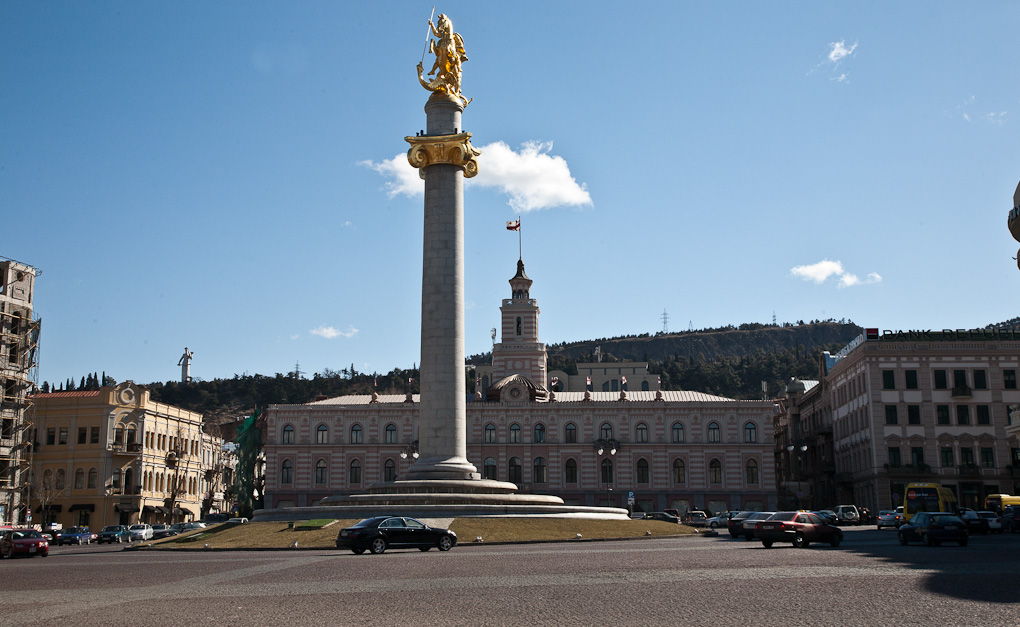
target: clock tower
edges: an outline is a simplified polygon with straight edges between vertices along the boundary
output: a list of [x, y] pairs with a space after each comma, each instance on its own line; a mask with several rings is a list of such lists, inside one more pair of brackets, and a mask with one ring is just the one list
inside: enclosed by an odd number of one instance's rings
[[540, 395], [544, 397], [545, 393], [547, 372], [547, 357], [545, 345], [539, 341], [538, 326], [539, 308], [536, 300], [530, 297], [531, 279], [525, 274], [524, 263], [520, 258], [517, 263], [517, 272], [509, 281], [511, 289], [510, 298], [502, 300], [501, 310], [501, 342], [493, 346], [492, 380], [498, 381], [506, 377], [517, 374], [531, 379], [541, 391]]

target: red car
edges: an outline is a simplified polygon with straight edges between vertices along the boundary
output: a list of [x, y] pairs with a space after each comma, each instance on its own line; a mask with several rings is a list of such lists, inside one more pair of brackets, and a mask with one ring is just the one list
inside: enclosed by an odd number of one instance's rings
[[0, 536], [0, 556], [9, 558], [18, 555], [32, 556], [39, 555], [48, 557], [49, 543], [41, 533], [33, 529], [10, 529], [2, 532]]
[[827, 542], [833, 547], [838, 547], [843, 538], [843, 532], [838, 527], [828, 524], [815, 514], [807, 512], [778, 512], [768, 519], [758, 523], [754, 531], [755, 537], [762, 541], [764, 548], [771, 548], [774, 542], [790, 542], [794, 547], [799, 548], [807, 547], [812, 542]]

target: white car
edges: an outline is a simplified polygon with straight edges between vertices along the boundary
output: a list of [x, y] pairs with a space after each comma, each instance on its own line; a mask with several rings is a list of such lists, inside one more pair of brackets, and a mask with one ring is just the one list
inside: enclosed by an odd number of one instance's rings
[[999, 517], [997, 514], [991, 511], [978, 511], [976, 513], [978, 517], [988, 520], [989, 530], [992, 533], [1003, 533], [1004, 531], [1003, 526]]
[[153, 530], [151, 526], [147, 524], [138, 524], [129, 526], [129, 537], [130, 541], [147, 540], [153, 539]]
[[231, 524], [247, 524], [249, 521], [249, 519], [245, 517], [234, 517], [236, 518], [231, 518], [226, 521], [226, 523]]

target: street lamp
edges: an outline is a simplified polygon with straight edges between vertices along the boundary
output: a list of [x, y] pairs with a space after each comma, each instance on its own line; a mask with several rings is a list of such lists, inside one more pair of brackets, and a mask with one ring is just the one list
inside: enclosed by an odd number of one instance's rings
[[419, 440], [415, 440], [404, 445], [399, 455], [400, 455], [401, 459], [406, 459], [410, 457], [416, 460], [420, 457], [418, 448], [419, 444]]
[[[620, 441], [613, 438], [599, 438], [593, 441], [593, 448], [596, 452], [597, 458], [600, 458], [607, 453], [611, 458], [615, 456], [620, 446]], [[607, 500], [611, 505], [612, 481], [612, 475], [604, 477], [607, 490]]]
[[[797, 458], [803, 467], [803, 457], [808, 449], [808, 445], [802, 445], [798, 447], [793, 445], [788, 445], [786, 448], [790, 457], [790, 471], [792, 482], [796, 484], [796, 489], [794, 493], [796, 500], [796, 508], [799, 509], [802, 491], [801, 488], [800, 474], [797, 468]], [[797, 452], [796, 457], [793, 455]]]

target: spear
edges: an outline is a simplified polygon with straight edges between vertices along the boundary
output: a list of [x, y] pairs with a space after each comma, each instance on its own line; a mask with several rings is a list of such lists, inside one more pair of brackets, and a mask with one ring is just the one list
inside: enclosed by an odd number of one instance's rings
[[423, 63], [425, 54], [428, 50], [428, 46], [429, 40], [431, 36], [432, 22], [434, 15], [435, 6], [433, 6], [431, 15], [429, 19], [429, 25], [426, 34], [425, 45], [422, 56], [421, 63]]

